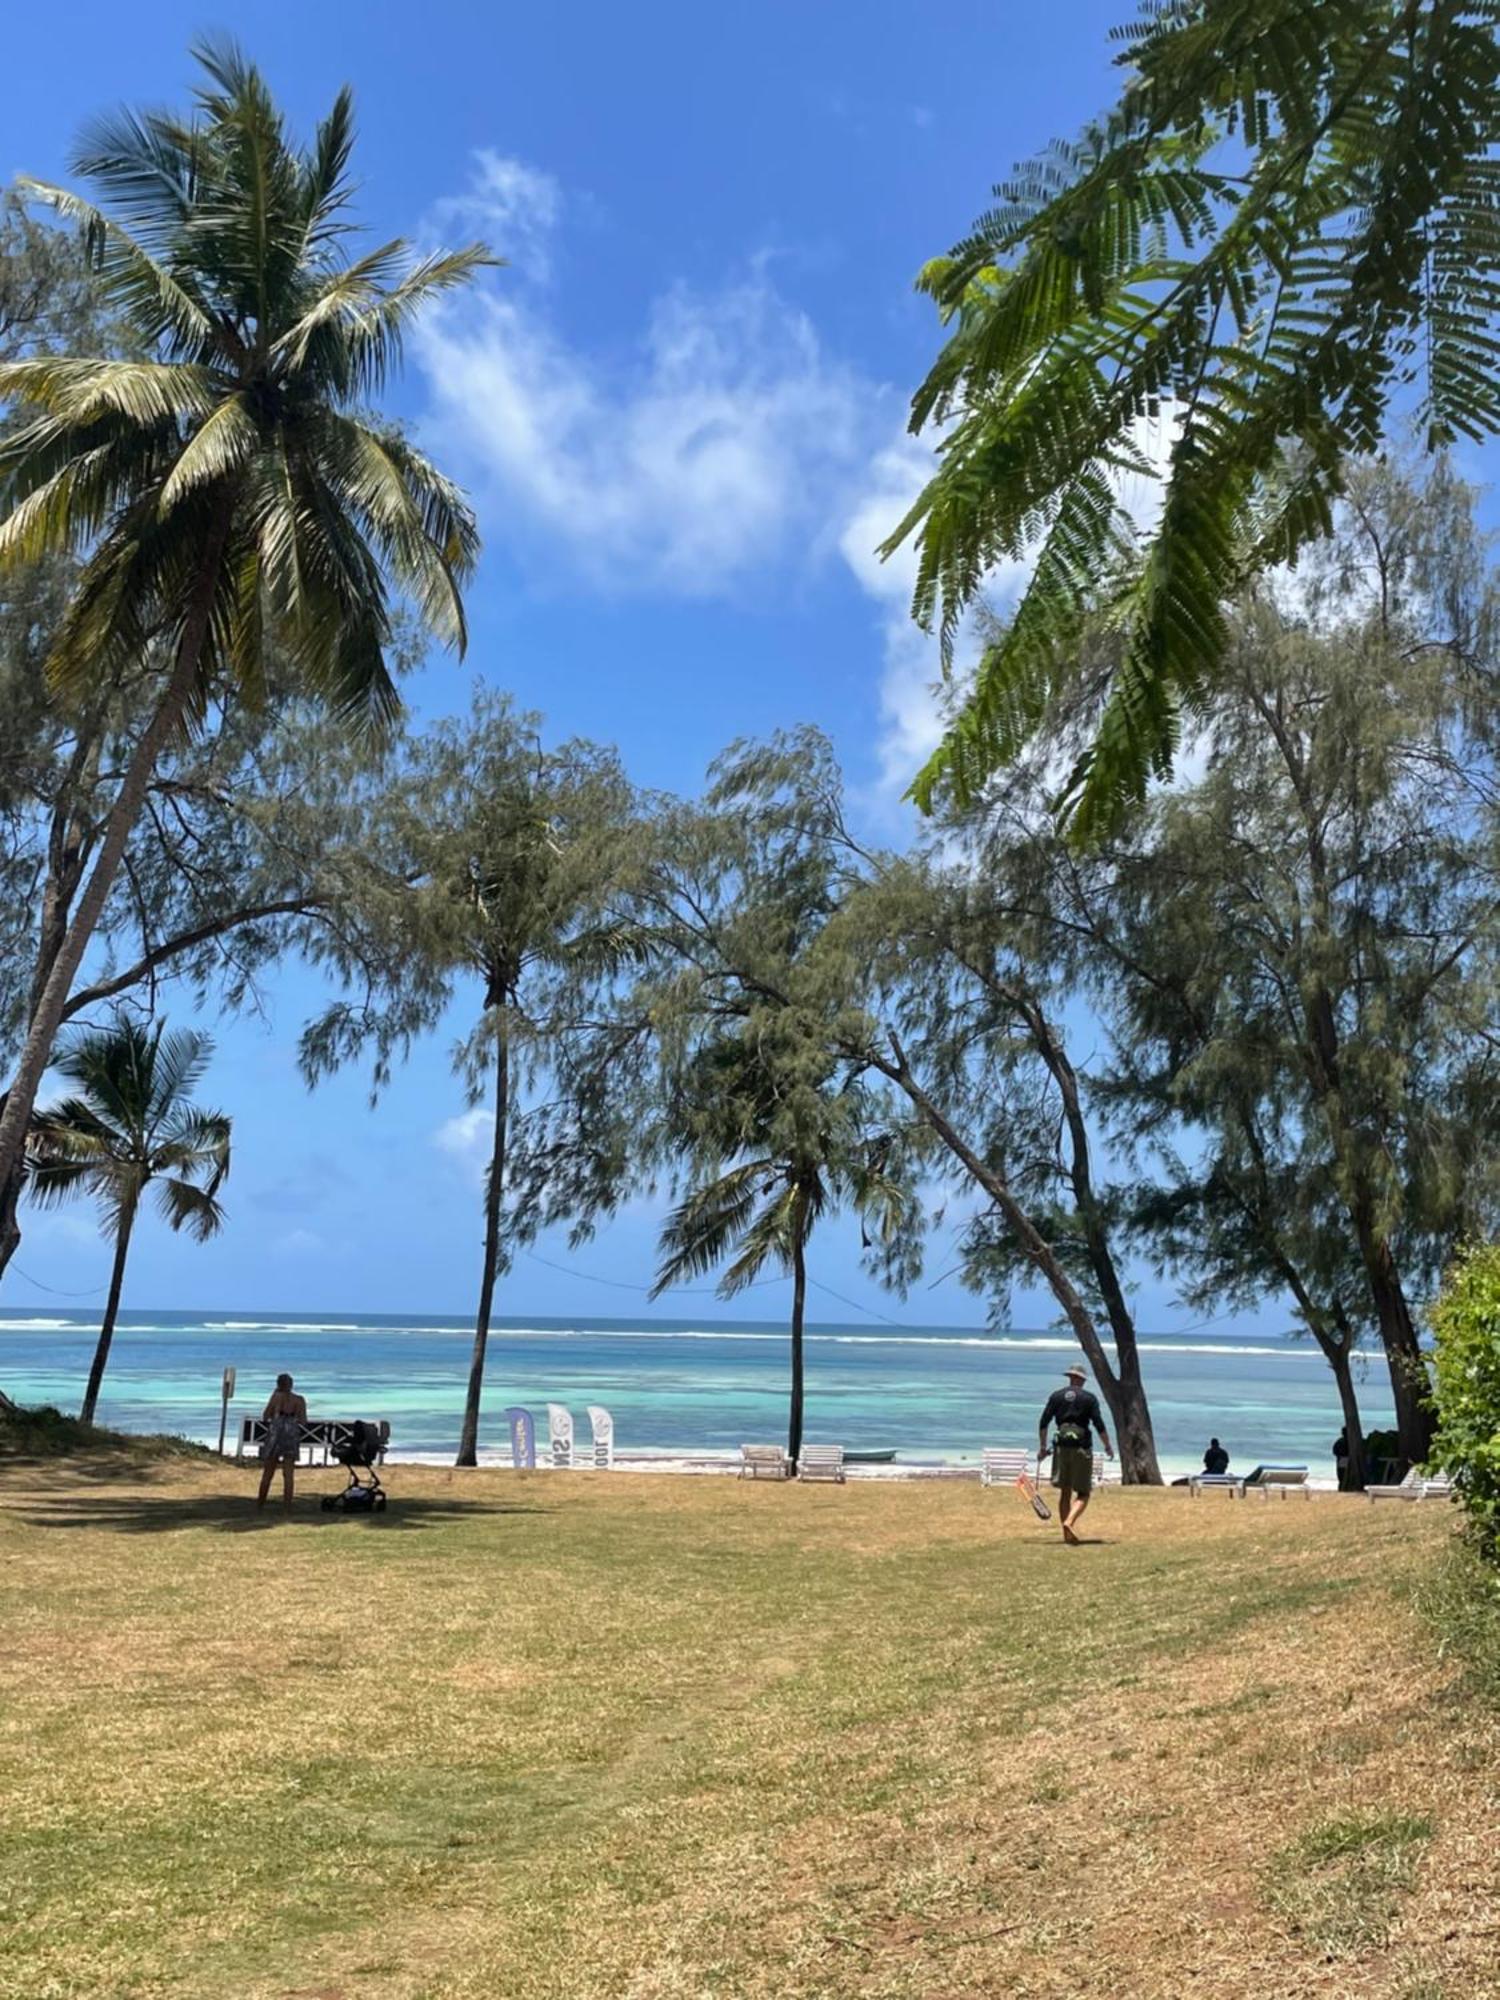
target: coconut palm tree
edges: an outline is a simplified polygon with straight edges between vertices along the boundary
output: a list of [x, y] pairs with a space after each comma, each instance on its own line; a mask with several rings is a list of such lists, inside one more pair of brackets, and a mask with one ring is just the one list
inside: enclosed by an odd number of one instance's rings
[[159, 1205], [170, 1226], [205, 1242], [221, 1229], [224, 1217], [216, 1195], [229, 1170], [231, 1126], [226, 1115], [197, 1108], [189, 1101], [213, 1051], [210, 1037], [196, 1030], [167, 1033], [164, 1021], [152, 1029], [123, 1016], [111, 1028], [79, 1034], [59, 1056], [53, 1067], [78, 1090], [35, 1116], [28, 1139], [28, 1193], [45, 1206], [85, 1193], [99, 1202], [104, 1233], [114, 1241], [114, 1258], [105, 1312], [80, 1414], [82, 1422], [92, 1423], [113, 1336], [133, 1230], [147, 1186], [155, 1180]]
[[32, 1011], [22, 1055], [0, 1112], [0, 1186], [16, 1167], [71, 983], [107, 898], [160, 753], [177, 732], [200, 726], [222, 692], [264, 697], [263, 644], [273, 637], [299, 688], [355, 721], [381, 723], [399, 706], [386, 661], [394, 592], [408, 598], [433, 634], [462, 650], [465, 632], [459, 587], [478, 553], [474, 519], [462, 495], [417, 449], [365, 413], [400, 356], [403, 334], [424, 302], [468, 280], [489, 254], [478, 245], [413, 261], [399, 240], [348, 258], [352, 102], [342, 91], [307, 149], [294, 146], [262, 77], [228, 44], [198, 47], [203, 77], [192, 115], [120, 113], [86, 132], [72, 164], [102, 192], [102, 207], [55, 186], [25, 180], [28, 194], [83, 228], [103, 297], [143, 359], [30, 356], [0, 365], [0, 395], [21, 417], [0, 443], [0, 571], [68, 551], [83, 556], [78, 586], [50, 650], [49, 675], [61, 691], [103, 685], [123, 668], [153, 668], [153, 691], [109, 812], [94, 864]]
[[890, 1172], [891, 1137], [871, 1133], [865, 1094], [856, 1081], [839, 1088], [831, 1059], [806, 1067], [812, 1045], [791, 1008], [760, 1030], [712, 1044], [698, 1063], [699, 1112], [690, 1107], [684, 1123], [712, 1136], [696, 1148], [707, 1175], [672, 1212], [660, 1236], [661, 1261], [651, 1298], [690, 1276], [707, 1274], [733, 1254], [717, 1288], [721, 1297], [730, 1298], [758, 1280], [769, 1263], [792, 1278], [788, 1455], [795, 1465], [802, 1446], [804, 1395], [804, 1323], [808, 1240], [818, 1220], [847, 1204], [859, 1215], [866, 1242], [893, 1243], [912, 1207], [910, 1194]]

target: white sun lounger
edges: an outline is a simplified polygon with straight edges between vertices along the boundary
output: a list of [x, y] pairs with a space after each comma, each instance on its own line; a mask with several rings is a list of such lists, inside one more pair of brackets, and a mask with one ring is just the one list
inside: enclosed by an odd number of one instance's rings
[[614, 1447], [614, 1429], [612, 1414], [601, 1406], [586, 1406], [586, 1412], [591, 1429], [594, 1469], [610, 1469], [613, 1463]]
[[830, 1481], [836, 1483], [845, 1483], [844, 1455], [843, 1446], [809, 1444], [803, 1446], [797, 1462], [797, 1478], [801, 1481]]
[[1243, 1497], [1245, 1481], [1243, 1477], [1226, 1473], [1213, 1474], [1204, 1472], [1189, 1476], [1187, 1484], [1190, 1497], [1197, 1497], [1201, 1491], [1221, 1488], [1229, 1490], [1234, 1497]]
[[1260, 1491], [1268, 1500], [1273, 1491], [1282, 1499], [1295, 1490], [1307, 1498], [1311, 1497], [1312, 1489], [1309, 1483], [1309, 1467], [1304, 1466], [1259, 1466], [1246, 1479], [1246, 1491]]
[[1369, 1485], [1364, 1490], [1366, 1497], [1372, 1502], [1382, 1499], [1419, 1500], [1430, 1498], [1452, 1498], [1452, 1481], [1447, 1476], [1425, 1477], [1418, 1468], [1413, 1468], [1399, 1484]]
[[784, 1449], [777, 1445], [742, 1444], [739, 1477], [752, 1479], [767, 1478], [784, 1481], [790, 1476], [791, 1467]]
[[1031, 1459], [1029, 1452], [1024, 1449], [985, 1447], [982, 1453], [981, 1486], [1013, 1485], [1018, 1478], [1030, 1471]]
[[571, 1412], [564, 1406], [554, 1403], [547, 1403], [550, 1460], [554, 1468], [571, 1468], [574, 1463], [574, 1427]]
[[1312, 1490], [1308, 1482], [1309, 1470], [1307, 1466], [1261, 1465], [1245, 1475], [1200, 1473], [1189, 1477], [1188, 1488], [1191, 1498], [1206, 1489], [1222, 1488], [1229, 1491], [1233, 1497], [1244, 1498], [1247, 1492], [1260, 1492], [1268, 1498], [1273, 1490], [1283, 1497], [1289, 1492], [1299, 1492], [1310, 1498]]

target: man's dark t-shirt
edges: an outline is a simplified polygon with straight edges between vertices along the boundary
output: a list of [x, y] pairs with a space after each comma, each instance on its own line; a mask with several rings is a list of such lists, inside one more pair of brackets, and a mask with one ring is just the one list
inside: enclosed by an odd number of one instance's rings
[[1204, 1455], [1204, 1469], [1207, 1474], [1216, 1476], [1221, 1475], [1227, 1470], [1229, 1463], [1229, 1453], [1221, 1446], [1207, 1449]]
[[1051, 1424], [1078, 1426], [1087, 1437], [1090, 1424], [1103, 1437], [1105, 1433], [1105, 1423], [1096, 1397], [1090, 1390], [1066, 1388], [1053, 1391], [1042, 1413], [1041, 1426], [1044, 1431]]

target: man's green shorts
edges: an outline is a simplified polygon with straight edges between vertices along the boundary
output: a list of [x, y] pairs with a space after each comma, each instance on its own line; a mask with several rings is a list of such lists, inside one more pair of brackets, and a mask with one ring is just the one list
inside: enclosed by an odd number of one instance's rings
[[1091, 1494], [1093, 1471], [1092, 1451], [1087, 1447], [1059, 1446], [1055, 1450], [1054, 1471], [1058, 1485], [1069, 1490], [1075, 1497], [1086, 1498]]

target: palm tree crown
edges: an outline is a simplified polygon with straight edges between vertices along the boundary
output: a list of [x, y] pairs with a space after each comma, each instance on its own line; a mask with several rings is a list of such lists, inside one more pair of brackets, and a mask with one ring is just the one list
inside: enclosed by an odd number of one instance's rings
[[157, 1182], [159, 1205], [170, 1226], [205, 1242], [222, 1228], [223, 1214], [217, 1195], [229, 1171], [231, 1126], [226, 1115], [199, 1109], [190, 1100], [213, 1052], [210, 1037], [198, 1031], [167, 1032], [164, 1022], [151, 1029], [123, 1018], [113, 1028], [83, 1033], [58, 1055], [54, 1068], [78, 1090], [35, 1116], [30, 1142], [29, 1192], [39, 1203], [55, 1204], [83, 1191], [98, 1199], [105, 1235], [118, 1237], [122, 1220], [133, 1218], [149, 1183]]
[[306, 151], [293, 147], [262, 77], [231, 47], [205, 45], [196, 52], [205, 74], [192, 118], [122, 112], [88, 130], [73, 165], [102, 190], [108, 210], [37, 180], [22, 187], [84, 229], [105, 298], [137, 340], [143, 359], [29, 357], [0, 366], [0, 395], [32, 413], [0, 446], [0, 563], [28, 562], [56, 549], [87, 550], [80, 588], [50, 657], [59, 684], [95, 680], [157, 641], [174, 651], [204, 597], [208, 629], [189, 701], [199, 714], [220, 672], [260, 692], [262, 636], [271, 627], [308, 687], [350, 713], [384, 716], [396, 705], [383, 653], [390, 636], [389, 584], [408, 594], [436, 635], [461, 647], [465, 631], [458, 587], [477, 554], [474, 518], [459, 492], [418, 450], [360, 413], [398, 359], [404, 330], [423, 301], [466, 280], [489, 255], [480, 245], [411, 262], [400, 240], [346, 259], [352, 100], [343, 90]]

